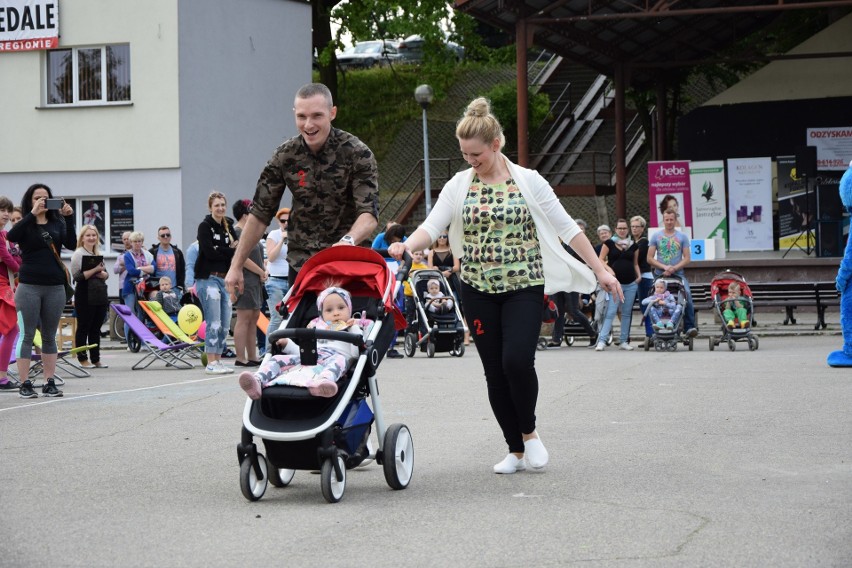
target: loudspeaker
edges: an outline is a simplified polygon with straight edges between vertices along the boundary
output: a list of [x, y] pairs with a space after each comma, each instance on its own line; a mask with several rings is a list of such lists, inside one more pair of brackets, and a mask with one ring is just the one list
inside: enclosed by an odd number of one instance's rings
[[796, 148], [796, 168], [798, 177], [806, 176], [809, 178], [815, 178], [817, 174], [817, 151], [816, 146], [800, 146]]

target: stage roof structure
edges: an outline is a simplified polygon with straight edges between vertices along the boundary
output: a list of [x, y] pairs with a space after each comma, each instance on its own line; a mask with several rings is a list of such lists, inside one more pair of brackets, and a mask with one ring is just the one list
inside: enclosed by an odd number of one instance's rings
[[[454, 8], [495, 27], [514, 32], [518, 49], [518, 85], [527, 84], [525, 60], [527, 49], [534, 44], [613, 78], [616, 90], [616, 192], [619, 215], [626, 206], [623, 143], [623, 97], [626, 88], [660, 89], [664, 78], [675, 71], [710, 62], [771, 60], [784, 57], [757, 53], [730, 53], [730, 48], [753, 33], [770, 25], [784, 12], [794, 10], [838, 10], [838, 17], [848, 13], [852, 0], [752, 0], [734, 3], [708, 0], [661, 0], [657, 1], [625, 0], [455, 0]], [[526, 109], [526, 89], [518, 89], [518, 133], [527, 132], [527, 118], [521, 109]], [[523, 164], [528, 161], [527, 141], [519, 137], [519, 161]], [[619, 138], [621, 138], [621, 160], [619, 164]], [[827, 56], [849, 56], [840, 53]], [[657, 129], [663, 137], [665, 129]]]

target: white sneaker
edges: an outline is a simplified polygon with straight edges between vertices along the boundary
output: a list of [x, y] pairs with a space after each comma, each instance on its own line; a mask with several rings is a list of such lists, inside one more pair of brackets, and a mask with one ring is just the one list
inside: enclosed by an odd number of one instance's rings
[[216, 361], [206, 366], [205, 371], [206, 374], [216, 375], [220, 375], [233, 373], [233, 369], [231, 369], [225, 366], [220, 361]]
[[634, 347], [628, 343], [621, 343], [619, 347], [619, 349], [624, 350], [631, 351], [629, 350], [634, 350]]
[[494, 473], [501, 474], [512, 474], [518, 471], [523, 471], [525, 468], [525, 462], [524, 458], [518, 458], [510, 452], [502, 461], [494, 465], [493, 468]]
[[604, 342], [600, 342], [596, 345], [595, 350], [596, 351], [603, 351], [605, 348], [605, 344]]
[[525, 446], [525, 458], [527, 463], [534, 469], [541, 469], [548, 463], [549, 455], [540, 438], [533, 438], [524, 442]]

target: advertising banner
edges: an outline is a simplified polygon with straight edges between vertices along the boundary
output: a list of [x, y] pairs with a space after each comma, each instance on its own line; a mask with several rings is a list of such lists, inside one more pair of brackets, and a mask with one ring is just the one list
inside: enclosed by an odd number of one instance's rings
[[807, 145], [817, 147], [817, 170], [846, 170], [852, 161], [852, 126], [848, 127], [820, 128], [807, 128]]
[[659, 227], [663, 226], [659, 204], [665, 200], [679, 212], [679, 226], [692, 226], [692, 212], [689, 169], [689, 161], [658, 161], [648, 163], [648, 177], [650, 217], [648, 221], [650, 227]]
[[728, 236], [728, 228], [725, 189], [725, 172], [724, 161], [690, 162], [690, 178], [692, 213], [692, 231], [694, 239], [723, 239], [727, 244]]
[[815, 219], [816, 203], [813, 193], [808, 194], [806, 190], [806, 180], [797, 175], [795, 156], [779, 156], [776, 161], [777, 165], [778, 217], [778, 245], [780, 250], [785, 250], [795, 245], [803, 248], [807, 247], [806, 233], [809, 225], [814, 229], [812, 221]]
[[773, 250], [774, 246], [772, 219], [772, 159], [762, 158], [728, 159], [728, 215], [730, 227], [729, 232], [729, 251], [750, 251]]
[[24, 51], [53, 49], [59, 46], [59, 17], [58, 0], [0, 0], [0, 52], [11, 51]]

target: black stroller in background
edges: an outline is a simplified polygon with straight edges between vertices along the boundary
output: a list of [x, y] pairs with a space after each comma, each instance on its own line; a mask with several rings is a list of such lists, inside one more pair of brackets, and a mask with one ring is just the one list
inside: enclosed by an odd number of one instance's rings
[[451, 356], [462, 357], [465, 351], [464, 340], [465, 331], [464, 322], [458, 304], [454, 300], [452, 309], [445, 313], [436, 313], [430, 310], [429, 301], [425, 297], [429, 280], [437, 280], [441, 287], [441, 292], [444, 296], [452, 298], [450, 286], [441, 271], [436, 269], [420, 269], [410, 275], [408, 281], [413, 293], [414, 312], [409, 320], [404, 341], [404, 352], [409, 357], [413, 357], [418, 348], [430, 358], [434, 357], [436, 352], [449, 352]]

